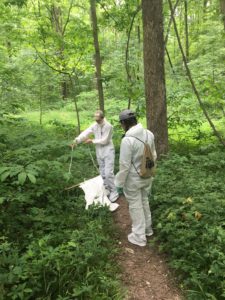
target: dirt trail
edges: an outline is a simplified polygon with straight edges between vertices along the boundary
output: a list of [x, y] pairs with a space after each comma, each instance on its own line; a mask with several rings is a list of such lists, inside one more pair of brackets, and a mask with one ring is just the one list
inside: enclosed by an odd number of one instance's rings
[[125, 199], [122, 198], [117, 201], [121, 205], [114, 214], [115, 221], [119, 228], [120, 233], [119, 242], [120, 251], [118, 257], [119, 264], [122, 270], [122, 278], [124, 285], [128, 292], [128, 294], [125, 300], [181, 300], [182, 298], [178, 289], [173, 281], [170, 273], [164, 259], [150, 246], [140, 247], [130, 244], [127, 240], [127, 234], [130, 233], [131, 225], [127, 203]]

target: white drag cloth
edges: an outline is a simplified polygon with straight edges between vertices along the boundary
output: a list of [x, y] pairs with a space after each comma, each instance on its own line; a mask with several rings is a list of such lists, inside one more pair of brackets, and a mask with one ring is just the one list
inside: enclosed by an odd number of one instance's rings
[[108, 198], [106, 194], [106, 191], [104, 186], [102, 177], [101, 176], [97, 176], [82, 183], [78, 186], [84, 191], [85, 195], [86, 204], [86, 208], [87, 210], [89, 206], [93, 204], [97, 204], [103, 206], [108, 206], [110, 211], [115, 211], [119, 206], [120, 205], [116, 203], [112, 203]]

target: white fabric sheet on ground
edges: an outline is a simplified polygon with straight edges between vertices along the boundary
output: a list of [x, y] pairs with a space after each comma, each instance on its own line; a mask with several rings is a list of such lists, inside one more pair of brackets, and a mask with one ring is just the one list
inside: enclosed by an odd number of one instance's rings
[[87, 210], [89, 206], [93, 204], [96, 204], [104, 206], [108, 206], [110, 211], [114, 211], [118, 208], [119, 204], [110, 202], [110, 201], [106, 195], [106, 191], [104, 186], [102, 177], [101, 176], [97, 176], [97, 177], [85, 181], [79, 185], [82, 190], [84, 191], [85, 195], [86, 204], [86, 208]]

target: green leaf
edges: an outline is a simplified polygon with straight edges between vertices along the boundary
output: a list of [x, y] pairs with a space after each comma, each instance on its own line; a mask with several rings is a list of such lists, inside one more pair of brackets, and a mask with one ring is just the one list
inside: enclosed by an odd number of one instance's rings
[[8, 167], [4, 167], [0, 168], [0, 174], [1, 174], [8, 170]]
[[16, 176], [17, 175], [22, 172], [23, 172], [24, 169], [23, 166], [14, 166], [16, 167], [12, 167], [10, 171], [10, 177]]
[[4, 197], [0, 197], [0, 204], [3, 204], [5, 200], [5, 198]]
[[72, 241], [70, 241], [69, 243], [68, 241], [68, 246], [70, 246], [76, 248], [77, 247], [77, 243], [76, 243]]
[[5, 181], [6, 178], [10, 175], [10, 171], [6, 171], [8, 172], [4, 172], [1, 176], [1, 182]]
[[33, 174], [29, 173], [27, 175], [31, 183], [35, 184], [36, 182], [36, 178]]
[[25, 172], [21, 172], [18, 176], [18, 180], [21, 185], [23, 185], [25, 183], [27, 175]]
[[31, 293], [32, 291], [33, 290], [29, 288], [25, 288], [24, 291], [24, 293]]

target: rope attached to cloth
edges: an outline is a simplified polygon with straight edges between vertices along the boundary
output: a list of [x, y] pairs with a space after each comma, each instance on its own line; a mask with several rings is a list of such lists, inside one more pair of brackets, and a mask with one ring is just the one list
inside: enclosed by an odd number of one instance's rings
[[72, 150], [71, 148], [71, 155], [70, 159], [69, 170], [68, 169], [69, 176], [71, 174], [71, 170], [73, 159], [73, 154], [74, 146], [71, 146]]
[[92, 161], [93, 165], [97, 171], [98, 173], [99, 171], [99, 170], [96, 164], [92, 154], [91, 151], [90, 146], [88, 146], [89, 153]]
[[[73, 160], [73, 156], [74, 146], [72, 146], [71, 153], [70, 162], [68, 172], [69, 175], [71, 175], [71, 171]], [[89, 154], [91, 158], [92, 163], [94, 167], [97, 171], [98, 173], [99, 171], [99, 170], [95, 162], [95, 161], [91, 152], [90, 146], [88, 146]], [[74, 185], [70, 187], [65, 188], [65, 190], [69, 190], [79, 186], [81, 184], [78, 184]]]

